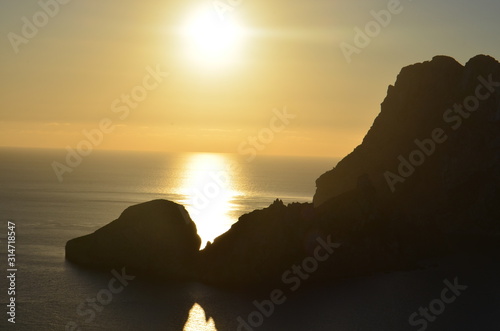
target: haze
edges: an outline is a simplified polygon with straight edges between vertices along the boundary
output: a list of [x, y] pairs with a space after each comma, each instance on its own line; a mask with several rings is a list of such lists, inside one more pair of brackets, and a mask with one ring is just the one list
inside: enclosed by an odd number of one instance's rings
[[[142, 150], [158, 150], [172, 152], [236, 152], [244, 141], [268, 127], [276, 111], [285, 109], [296, 117], [266, 145], [263, 154], [343, 156], [359, 144], [378, 113], [387, 89], [403, 66], [430, 59], [437, 54], [450, 55], [462, 62], [481, 52], [499, 58], [498, 29], [499, 2], [494, 1], [400, 1], [398, 14], [391, 16], [391, 22], [347, 61], [339, 45], [344, 42], [354, 45], [355, 27], [363, 28], [374, 19], [370, 11], [387, 10], [390, 1], [353, 2], [349, 1], [236, 1], [223, 26], [232, 30], [223, 32], [201, 18], [208, 9], [215, 13], [210, 1], [120, 1], [74, 0], [60, 6], [59, 11], [27, 42], [14, 47], [8, 33], [22, 35], [23, 17], [31, 18], [42, 9], [36, 1], [16, 2], [2, 0], [0, 14], [0, 28], [3, 35], [0, 51], [1, 92], [0, 123], [0, 146], [55, 148], [73, 147], [84, 138], [82, 131], [96, 129], [103, 118], [113, 119], [114, 128], [95, 149]], [[156, 68], [168, 73], [162, 81], [148, 80], [147, 96], [125, 114], [125, 110], [113, 112], [114, 102], [144, 83], [145, 76]]]

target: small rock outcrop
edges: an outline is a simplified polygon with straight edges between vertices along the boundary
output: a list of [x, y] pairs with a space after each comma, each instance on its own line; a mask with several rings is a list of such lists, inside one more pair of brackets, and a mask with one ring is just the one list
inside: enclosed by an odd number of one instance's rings
[[119, 218], [91, 234], [68, 241], [66, 245], [66, 259], [76, 264], [93, 269], [107, 270], [126, 267], [129, 272], [148, 276], [174, 278], [185, 278], [189, 273], [189, 269], [195, 256], [198, 252], [201, 244], [201, 240], [197, 233], [196, 226], [183, 206], [167, 200], [154, 200], [129, 207], [121, 214]]
[[243, 216], [225, 233], [215, 239], [213, 243], [200, 252], [198, 267], [198, 274], [201, 280], [208, 283], [233, 286], [263, 283], [281, 279], [281, 274], [299, 258], [306, 254], [309, 237], [308, 228], [309, 230], [314, 213], [312, 204], [302, 204], [296, 203], [285, 206], [281, 200], [277, 200], [272, 204], [263, 210], [257, 210]]

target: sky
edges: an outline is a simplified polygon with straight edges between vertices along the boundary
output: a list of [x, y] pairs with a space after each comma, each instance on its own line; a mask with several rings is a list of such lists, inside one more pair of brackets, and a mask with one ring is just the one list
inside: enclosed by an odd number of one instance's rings
[[394, 83], [401, 67], [431, 59], [436, 55], [450, 55], [463, 64], [476, 54], [487, 54], [500, 59], [498, 36], [500, 4], [497, 0], [466, 1], [462, 0], [391, 0], [387, 1], [301, 0], [139, 1], [65, 0], [16, 1], [0, 0], [0, 146], [50, 148], [82, 147], [82, 141], [91, 141], [94, 149], [113, 150], [156, 150], [170, 152], [217, 152], [238, 153], [252, 148], [264, 154], [341, 157], [352, 151], [361, 141], [379, 112], [389, 85]]

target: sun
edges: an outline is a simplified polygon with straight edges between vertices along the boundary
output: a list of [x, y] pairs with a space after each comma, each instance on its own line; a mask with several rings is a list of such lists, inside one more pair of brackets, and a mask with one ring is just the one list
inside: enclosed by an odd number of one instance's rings
[[238, 54], [241, 47], [243, 36], [243, 30], [234, 19], [222, 19], [212, 7], [202, 8], [196, 11], [188, 18], [181, 31], [186, 47], [186, 55], [192, 60], [200, 64], [211, 65], [234, 62], [238, 60]]

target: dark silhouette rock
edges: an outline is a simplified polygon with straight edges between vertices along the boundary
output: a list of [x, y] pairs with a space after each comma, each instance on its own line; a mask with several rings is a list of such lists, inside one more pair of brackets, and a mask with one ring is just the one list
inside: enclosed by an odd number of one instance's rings
[[119, 218], [91, 234], [68, 241], [66, 245], [66, 258], [70, 261], [85, 267], [107, 270], [126, 267], [130, 273], [163, 277], [178, 278], [186, 277], [189, 273], [188, 269], [200, 247], [201, 241], [197, 233], [196, 226], [183, 206], [166, 200], [155, 200], [129, 207], [121, 214]]
[[198, 271], [200, 279], [208, 283], [224, 285], [235, 285], [263, 283], [278, 280], [285, 269], [290, 267], [297, 258], [305, 254], [307, 241], [307, 229], [311, 226], [311, 222], [314, 211], [311, 204], [292, 204], [285, 206], [281, 200], [276, 200], [272, 205], [262, 210], [257, 210], [243, 216], [225, 233], [215, 239], [213, 243], [200, 252]]
[[[497, 61], [488, 56], [477, 56], [463, 66], [450, 57], [438, 56], [431, 61], [417, 64], [404, 68], [399, 75], [394, 86], [389, 86], [388, 94], [381, 106], [381, 111], [361, 144], [350, 154], [340, 161], [334, 169], [321, 176], [317, 181], [317, 191], [314, 198], [314, 205], [318, 206], [329, 199], [354, 188], [358, 177], [365, 174], [369, 176], [378, 193], [382, 196], [392, 197], [392, 192], [384, 176], [385, 171], [397, 172], [398, 156], [407, 157], [416, 148], [415, 139], [423, 140], [430, 137], [434, 129], [441, 128], [449, 138], [446, 142], [438, 146], [437, 151], [428, 157], [424, 165], [417, 170], [412, 182], [396, 185], [396, 193], [419, 182], [430, 190], [437, 188], [449, 188], [450, 182], [457, 182], [456, 178], [442, 178], [445, 170], [451, 176], [472, 173], [481, 168], [480, 163], [488, 158], [488, 165], [493, 161], [492, 149], [498, 144], [498, 113], [500, 88], [496, 88], [486, 100], [480, 100], [479, 109], [473, 112], [465, 111], [467, 118], [462, 119], [461, 127], [455, 130], [452, 126], [457, 122], [448, 115], [448, 122], [443, 118], [446, 111], [456, 104], [463, 104], [469, 96], [474, 96], [476, 87], [482, 82], [477, 78], [482, 77], [487, 80], [489, 76], [496, 82], [500, 82], [500, 67]], [[422, 177], [424, 173], [435, 178]], [[491, 152], [485, 154], [485, 149]]]
[[[315, 206], [320, 206], [335, 197], [354, 189], [360, 175], [369, 178], [382, 204], [411, 216], [418, 214], [435, 217], [447, 213], [454, 213], [459, 219], [444, 227], [446, 231], [454, 230], [489, 232], [499, 230], [497, 219], [498, 214], [495, 200], [498, 196], [500, 185], [500, 64], [491, 57], [480, 55], [473, 58], [464, 67], [449, 57], [439, 56], [430, 61], [406, 67], [400, 73], [394, 86], [389, 87], [388, 94], [381, 107], [381, 111], [361, 144], [332, 170], [322, 175], [317, 181], [317, 189], [314, 199]], [[472, 212], [473, 208], [484, 212]]]
[[406, 67], [400, 73], [394, 86], [389, 87], [388, 94], [381, 107], [381, 111], [361, 144], [332, 170], [322, 175], [317, 181], [317, 189], [314, 199], [320, 231], [340, 235], [343, 245], [329, 261], [324, 271], [324, 277], [357, 275], [371, 272], [412, 267], [421, 259], [462, 250], [466, 242], [468, 249], [484, 249], [491, 252], [500, 232], [500, 209], [497, 202], [500, 197], [500, 64], [491, 57], [480, 55], [473, 58], [464, 67], [449, 57], [439, 56], [430, 61]]
[[[331, 236], [331, 240], [342, 244], [310, 279], [330, 279], [334, 277], [347, 277], [383, 271], [415, 268], [420, 260], [460, 250], [464, 242], [474, 242], [476, 248], [481, 247], [480, 243], [496, 242], [500, 231], [500, 208], [496, 205], [500, 197], [500, 65], [492, 57], [479, 55], [463, 66], [450, 57], [438, 56], [429, 61], [403, 68], [394, 86], [390, 86], [380, 114], [361, 144], [332, 170], [317, 179], [317, 190], [309, 220], [302, 219], [296, 207], [273, 204], [268, 209], [247, 215], [203, 252], [204, 280], [218, 280], [223, 283], [279, 281], [281, 273], [308, 255], [301, 249], [308, 234], [314, 233], [322, 237]], [[294, 224], [293, 232], [288, 231], [290, 224]], [[408, 173], [400, 173], [400, 166]], [[209, 271], [209, 265], [218, 266]], [[479, 85], [481, 94], [477, 95]]]
[[[478, 55], [463, 66], [450, 57], [438, 56], [429, 61], [403, 68], [394, 86], [390, 86], [380, 112], [360, 146], [317, 180], [317, 189], [313, 204], [284, 204], [279, 199], [267, 208], [244, 215], [231, 228], [199, 252], [200, 241], [194, 224], [183, 207], [171, 202], [158, 200], [128, 208], [117, 220], [89, 235], [69, 241], [66, 247], [67, 259], [84, 266], [110, 269], [124, 266], [147, 274], [185, 278], [189, 277], [208, 283], [229, 286], [282, 282], [283, 273], [309, 259], [315, 271], [302, 277], [310, 281], [363, 275], [375, 272], [415, 268], [420, 260], [460, 251], [465, 247], [486, 253], [499, 252], [500, 218], [500, 64], [490, 56]], [[331, 249], [327, 260], [311, 262], [321, 240], [339, 244], [335, 250]]]

